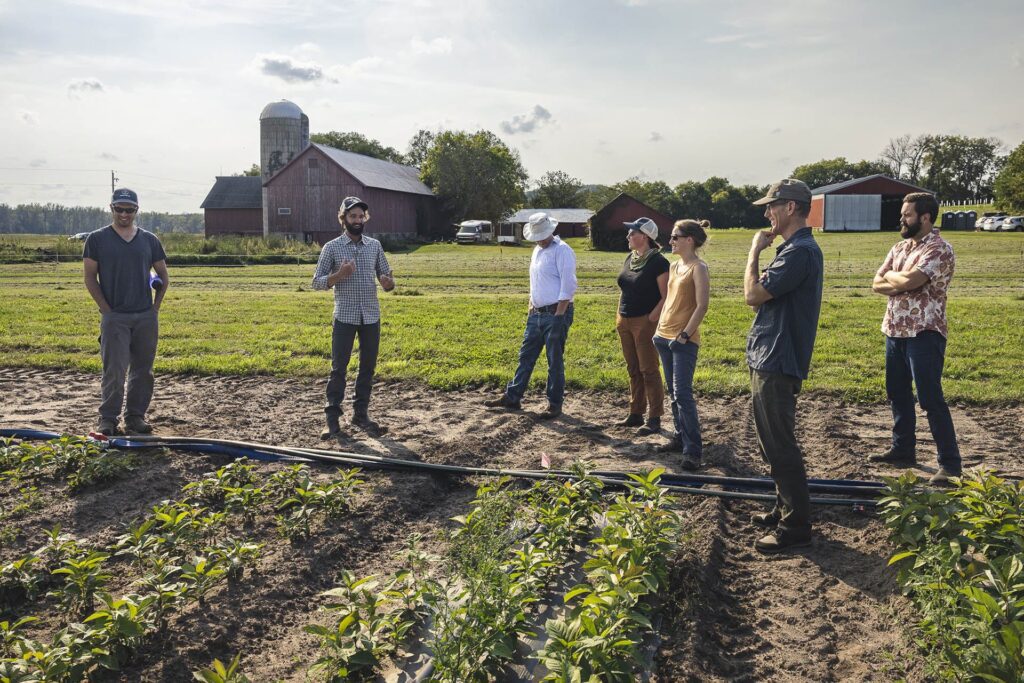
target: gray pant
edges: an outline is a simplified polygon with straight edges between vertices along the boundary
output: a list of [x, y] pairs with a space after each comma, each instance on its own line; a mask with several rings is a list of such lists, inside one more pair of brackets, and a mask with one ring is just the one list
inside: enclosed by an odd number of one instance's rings
[[[103, 367], [102, 387], [102, 401], [99, 409], [100, 419], [118, 420], [123, 403], [125, 418], [143, 418], [151, 401], [154, 381], [153, 370], [158, 338], [158, 317], [155, 309], [140, 313], [107, 313], [102, 316], [100, 326], [100, 348]], [[125, 405], [125, 380], [127, 374], [127, 400]]]
[[326, 389], [326, 397], [325, 414], [328, 419], [337, 419], [341, 416], [346, 383], [347, 370], [357, 335], [359, 340], [359, 368], [355, 386], [355, 393], [353, 410], [356, 415], [367, 414], [379, 350], [380, 334], [380, 322], [358, 325], [343, 323], [335, 319], [333, 323], [332, 336], [332, 368]]
[[803, 455], [796, 441], [795, 430], [796, 398], [803, 382], [798, 378], [779, 373], [765, 372], [751, 369], [752, 406], [757, 438], [764, 458], [770, 467], [770, 474], [776, 485], [777, 496], [775, 509], [779, 517], [779, 529], [801, 533], [810, 530], [809, 514], [810, 510], [809, 493]]

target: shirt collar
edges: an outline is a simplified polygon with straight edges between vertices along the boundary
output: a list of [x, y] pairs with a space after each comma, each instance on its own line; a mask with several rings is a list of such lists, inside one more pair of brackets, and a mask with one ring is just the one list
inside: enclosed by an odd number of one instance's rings
[[785, 248], [791, 244], [796, 242], [810, 235], [812, 229], [808, 226], [805, 227], [798, 229], [792, 236], [777, 247], [776, 252], [779, 253]]

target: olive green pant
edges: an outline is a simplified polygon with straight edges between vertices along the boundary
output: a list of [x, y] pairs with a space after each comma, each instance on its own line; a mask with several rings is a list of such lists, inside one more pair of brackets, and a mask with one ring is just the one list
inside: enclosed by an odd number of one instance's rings
[[751, 368], [752, 409], [757, 437], [762, 455], [770, 467], [770, 474], [776, 485], [776, 513], [779, 517], [779, 530], [801, 533], [810, 530], [809, 511], [809, 493], [803, 455], [797, 443], [795, 435], [796, 400], [803, 380], [779, 373], [763, 372]]

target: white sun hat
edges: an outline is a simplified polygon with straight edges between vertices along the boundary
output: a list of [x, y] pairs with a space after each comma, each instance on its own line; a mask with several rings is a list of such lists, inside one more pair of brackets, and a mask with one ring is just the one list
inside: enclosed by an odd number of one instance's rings
[[542, 212], [537, 212], [530, 216], [528, 222], [523, 229], [523, 236], [527, 241], [538, 242], [546, 239], [552, 236], [559, 222], [551, 217], [546, 213]]

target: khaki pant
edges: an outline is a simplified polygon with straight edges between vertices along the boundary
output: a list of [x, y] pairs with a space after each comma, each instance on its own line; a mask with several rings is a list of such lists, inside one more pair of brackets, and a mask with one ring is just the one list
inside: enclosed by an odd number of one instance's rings
[[659, 356], [652, 340], [658, 323], [650, 321], [646, 315], [625, 318], [617, 314], [616, 323], [616, 330], [619, 335], [630, 383], [630, 402], [629, 413], [643, 415], [647, 410], [649, 418], [660, 418], [664, 413], [664, 387], [660, 373], [660, 365]]
[[[155, 309], [140, 313], [106, 313], [101, 318], [100, 350], [103, 367], [101, 387], [102, 397], [99, 413], [102, 419], [117, 420], [124, 405], [125, 418], [144, 418], [152, 397], [154, 380], [153, 369], [158, 339], [158, 316]], [[127, 397], [125, 391], [126, 374], [127, 378]]]

